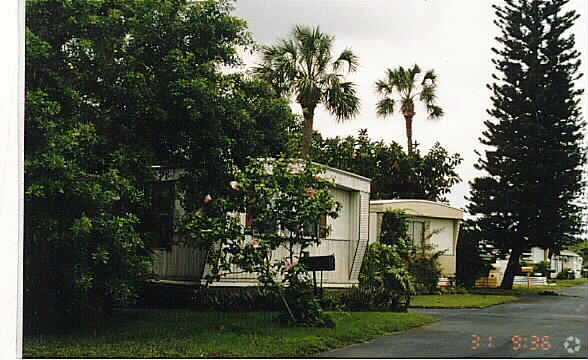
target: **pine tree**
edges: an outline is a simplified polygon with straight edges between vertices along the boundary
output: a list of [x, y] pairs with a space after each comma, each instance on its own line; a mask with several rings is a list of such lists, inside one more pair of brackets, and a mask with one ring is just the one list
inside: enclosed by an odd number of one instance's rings
[[511, 253], [501, 288], [512, 288], [514, 276], [518, 270], [520, 254], [534, 245], [556, 252], [563, 246], [576, 242], [581, 228], [581, 209], [577, 201], [583, 186], [581, 174], [586, 157], [582, 144], [584, 122], [581, 117], [579, 98], [584, 90], [575, 88], [574, 83], [583, 75], [578, 73], [579, 53], [575, 49], [574, 35], [566, 34], [578, 17], [575, 11], [564, 11], [563, 8], [570, 0], [506, 0], [503, 6], [494, 6], [496, 18], [495, 23], [502, 33], [496, 39], [500, 46], [492, 49], [496, 56], [493, 60], [497, 73], [493, 75], [494, 82], [489, 86], [493, 107], [487, 113], [494, 119], [485, 121], [486, 128], [479, 141], [488, 148], [479, 159], [475, 167], [488, 173], [473, 180], [468, 210], [475, 217], [482, 236], [505, 253]]

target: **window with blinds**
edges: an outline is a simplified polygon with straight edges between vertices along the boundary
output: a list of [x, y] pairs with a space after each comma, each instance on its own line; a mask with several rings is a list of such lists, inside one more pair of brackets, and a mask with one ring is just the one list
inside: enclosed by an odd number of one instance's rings
[[425, 222], [421, 221], [416, 221], [408, 221], [408, 229], [407, 233], [410, 240], [413, 245], [418, 248], [422, 248], [424, 246], [425, 238]]

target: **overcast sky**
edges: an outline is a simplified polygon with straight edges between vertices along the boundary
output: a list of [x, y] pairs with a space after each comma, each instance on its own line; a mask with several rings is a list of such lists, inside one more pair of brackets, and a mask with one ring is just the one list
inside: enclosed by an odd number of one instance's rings
[[[374, 91], [374, 81], [383, 78], [386, 69], [401, 65], [406, 67], [417, 63], [423, 70], [434, 69], [439, 77], [438, 104], [444, 108], [445, 116], [439, 120], [428, 120], [423, 108], [417, 107], [413, 125], [413, 139], [419, 143], [422, 151], [428, 151], [437, 140], [450, 151], [460, 153], [464, 160], [457, 170], [464, 182], [453, 187], [449, 199], [452, 206], [465, 207], [469, 184], [478, 172], [472, 167], [478, 158], [473, 151], [481, 148], [478, 139], [484, 129], [483, 121], [487, 119], [486, 109], [490, 107], [489, 92], [486, 88], [493, 72], [491, 47], [496, 45], [494, 39], [499, 30], [493, 23], [494, 16], [491, 4], [498, 1], [467, 0], [239, 0], [234, 14], [248, 21], [249, 28], [257, 42], [266, 45], [274, 44], [278, 39], [288, 37], [294, 25], [299, 24], [312, 26], [319, 25], [322, 31], [336, 36], [335, 47], [338, 52], [349, 46], [360, 59], [360, 68], [349, 79], [357, 83], [361, 102], [361, 113], [354, 119], [340, 124], [322, 108], [318, 109], [315, 118], [315, 128], [325, 137], [356, 135], [359, 129], [366, 128], [371, 139], [397, 142], [405, 147], [406, 141], [404, 121], [400, 113], [385, 119], [375, 116], [375, 105], [378, 99]], [[572, 0], [569, 5], [581, 15], [574, 28], [577, 49], [582, 53], [583, 72], [587, 73], [587, 27], [588, 2], [584, 0]], [[256, 59], [248, 56], [247, 63], [255, 63]], [[299, 105], [293, 105], [294, 111], [301, 113]], [[585, 88], [585, 77], [580, 85]], [[584, 97], [584, 110], [587, 103]]]

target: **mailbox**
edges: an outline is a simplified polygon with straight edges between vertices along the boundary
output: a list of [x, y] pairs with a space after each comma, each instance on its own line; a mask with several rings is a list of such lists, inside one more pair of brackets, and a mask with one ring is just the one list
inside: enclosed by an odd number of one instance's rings
[[328, 255], [326, 256], [305, 256], [300, 258], [300, 262], [304, 265], [307, 270], [312, 271], [331, 271], [335, 270], [335, 255]]

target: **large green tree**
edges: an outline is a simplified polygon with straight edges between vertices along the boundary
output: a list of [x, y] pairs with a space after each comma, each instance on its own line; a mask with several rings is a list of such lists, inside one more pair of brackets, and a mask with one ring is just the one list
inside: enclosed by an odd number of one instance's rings
[[376, 104], [376, 110], [377, 114], [384, 117], [393, 115], [396, 110], [399, 102], [401, 112], [405, 119], [406, 132], [407, 138], [407, 150], [408, 154], [412, 154], [413, 150], [412, 129], [412, 124], [415, 113], [415, 101], [417, 100], [423, 103], [429, 118], [433, 119], [443, 117], [443, 109], [436, 104], [437, 76], [433, 70], [429, 70], [420, 78], [421, 68], [415, 64], [410, 70], [400, 66], [394, 69], [387, 69], [385, 78], [381, 80], [376, 81], [376, 92], [383, 98]]
[[335, 37], [320, 31], [318, 26], [313, 28], [297, 25], [293, 30], [291, 38], [280, 40], [275, 46], [262, 46], [262, 63], [254, 71], [273, 84], [274, 88], [282, 95], [289, 97], [294, 96], [302, 109], [304, 119], [302, 153], [306, 157], [310, 152], [315, 110], [320, 103], [340, 121], [351, 118], [359, 112], [359, 99], [356, 95], [355, 83], [343, 80], [344, 71], [354, 72], [358, 65], [358, 58], [350, 49], [346, 49], [336, 56], [332, 55]]
[[133, 300], [138, 284], [149, 274], [149, 246], [141, 226], [151, 205], [145, 190], [156, 177], [150, 167], [155, 164], [186, 168], [186, 174], [180, 182], [189, 197], [185, 203], [202, 204], [195, 197], [218, 192], [231, 167], [245, 163], [247, 156], [271, 156], [285, 151], [286, 129], [292, 117], [287, 101], [279, 98], [268, 83], [239, 74], [224, 74], [219, 68], [241, 64], [236, 49], [252, 44], [243, 21], [230, 15], [230, 3], [223, 1], [194, 2], [185, 0], [110, 1], [106, 0], [29, 0], [26, 9], [25, 193], [24, 292], [25, 330], [63, 328], [102, 319], [115, 304], [124, 304]]
[[367, 130], [363, 129], [355, 136], [329, 138], [323, 139], [319, 134], [315, 134], [311, 155], [314, 161], [361, 175], [372, 179], [371, 188], [371, 199], [394, 199], [403, 198], [424, 199], [434, 201], [447, 201], [446, 196], [450, 191], [451, 187], [461, 181], [456, 169], [463, 159], [459, 154], [451, 154], [437, 142], [426, 154], [421, 154], [418, 148], [412, 155], [407, 155], [399, 144], [392, 142], [388, 144], [381, 141], [374, 141], [369, 138]]
[[473, 180], [468, 210], [476, 219], [476, 227], [481, 232], [482, 238], [489, 241], [502, 251], [511, 252], [502, 287], [511, 289], [514, 276], [518, 270], [520, 254], [533, 245], [557, 252], [562, 247], [576, 242], [581, 223], [581, 210], [576, 201], [582, 189], [581, 168], [586, 158], [582, 143], [582, 130], [584, 123], [581, 118], [579, 98], [583, 91], [573, 85], [580, 78], [578, 53], [574, 48], [574, 36], [568, 33], [579, 15], [574, 11], [563, 11], [568, 0], [506, 0], [503, 6], [495, 6], [496, 23], [502, 33], [497, 39], [500, 47], [492, 49], [496, 56], [493, 62], [496, 68], [495, 81], [491, 86], [493, 107], [488, 111], [493, 120], [484, 121], [486, 128], [480, 141], [487, 146], [476, 167], [487, 174]]

